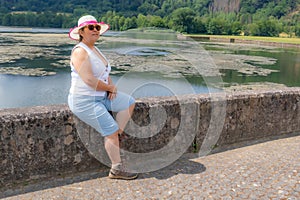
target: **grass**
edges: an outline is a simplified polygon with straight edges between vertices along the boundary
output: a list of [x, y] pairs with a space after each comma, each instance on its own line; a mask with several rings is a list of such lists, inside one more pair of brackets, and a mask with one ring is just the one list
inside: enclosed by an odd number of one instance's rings
[[270, 37], [252, 36], [238, 36], [220, 35], [198, 35], [188, 34], [190, 35], [185, 35], [193, 38], [202, 37], [210, 37], [214, 38], [231, 39], [249, 40], [258, 41], [272, 42], [281, 43], [298, 44], [300, 44], [300, 38], [294, 38], [276, 37]]

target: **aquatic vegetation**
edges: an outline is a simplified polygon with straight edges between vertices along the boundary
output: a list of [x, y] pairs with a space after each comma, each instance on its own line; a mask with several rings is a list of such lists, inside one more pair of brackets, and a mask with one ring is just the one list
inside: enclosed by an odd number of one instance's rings
[[0, 68], [0, 74], [20, 75], [29, 76], [45, 76], [54, 75], [57, 73], [55, 72], [50, 72], [46, 71], [42, 68], [33, 68], [15, 67], [4, 67]]
[[[221, 69], [231, 70], [235, 70], [242, 74], [249, 76], [266, 76], [271, 73], [279, 71], [274, 69], [268, 69], [261, 66], [276, 64], [276, 59], [268, 57], [243, 55], [233, 53], [234, 51], [241, 50], [257, 49], [259, 47], [252, 45], [227, 44], [209, 43], [197, 43], [198, 48], [192, 48], [196, 41], [162, 40], [150, 39], [144, 40], [139, 38], [123, 37], [115, 37], [102, 37], [97, 46], [104, 51], [112, 66], [114, 74], [122, 74], [130, 72], [156, 72], [161, 73], [164, 77], [173, 78], [185, 76], [222, 76]], [[2, 46], [0, 50], [0, 73], [5, 74], [16, 74], [30, 76], [43, 76], [54, 75], [63, 69], [69, 69], [69, 58], [72, 47], [77, 43], [69, 39], [67, 34], [23, 33], [0, 33], [0, 37]], [[110, 43], [119, 43], [130, 45], [125, 48], [107, 48]], [[194, 56], [200, 61], [196, 64], [189, 59]], [[133, 54], [131, 51], [138, 48], [140, 52]], [[27, 60], [27, 64], [18, 64], [23, 60]], [[40, 61], [38, 64], [35, 63], [36, 59]], [[274, 51], [274, 48], [268, 48], [269, 50]]]

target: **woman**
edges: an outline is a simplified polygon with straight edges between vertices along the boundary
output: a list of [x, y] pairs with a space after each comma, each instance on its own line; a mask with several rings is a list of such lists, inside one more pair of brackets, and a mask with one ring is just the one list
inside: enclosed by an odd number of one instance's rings
[[[126, 172], [122, 163], [120, 155], [119, 140], [119, 136], [123, 131], [134, 110], [135, 101], [131, 96], [117, 91], [117, 87], [113, 83], [109, 75], [111, 67], [108, 61], [95, 44], [101, 35], [109, 29], [109, 25], [102, 23], [98, 23], [94, 16], [89, 15], [81, 17], [78, 21], [78, 27], [71, 29], [69, 33], [69, 37], [80, 42], [72, 49], [70, 66], [72, 71], [71, 74], [72, 79], [71, 86], [68, 98], [68, 103], [71, 110], [77, 117], [94, 128], [105, 137], [104, 142], [106, 150], [112, 164], [111, 169], [109, 174], [109, 178], [130, 179], [136, 178], [138, 174]], [[109, 112], [109, 111], [117, 112], [116, 121]]]

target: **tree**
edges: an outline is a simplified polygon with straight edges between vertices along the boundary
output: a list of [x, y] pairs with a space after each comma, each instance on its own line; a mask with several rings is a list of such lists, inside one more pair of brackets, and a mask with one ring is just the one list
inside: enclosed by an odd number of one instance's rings
[[165, 15], [169, 15], [170, 14], [176, 10], [180, 8], [188, 7], [192, 7], [192, 1], [190, 0], [165, 0], [161, 6], [161, 9]]
[[246, 36], [248, 35], [257, 36], [261, 34], [260, 32], [260, 28], [258, 24], [254, 23], [247, 25], [244, 31]]
[[206, 27], [204, 22], [202, 21], [201, 17], [197, 16], [199, 17], [195, 17], [193, 23], [194, 26], [193, 29], [191, 33], [199, 33], [203, 34], [207, 33]]
[[11, 26], [12, 25], [11, 14], [8, 14], [4, 15], [4, 16], [2, 20], [2, 24], [5, 26]]
[[233, 35], [240, 35], [242, 31], [242, 24], [240, 22], [236, 21], [232, 23], [231, 26], [231, 31]]
[[194, 3], [193, 8], [194, 6], [194, 9], [197, 14], [197, 15], [202, 16], [209, 13], [209, 6], [211, 2], [210, 0], [195, 0]]
[[145, 15], [150, 14], [154, 14], [158, 9], [159, 11], [159, 7], [154, 4], [151, 4], [147, 2], [144, 2], [138, 9], [139, 12]]
[[141, 14], [139, 14], [137, 18], [137, 26], [140, 27], [147, 27], [151, 24], [150, 23], [148, 19], [145, 15]]
[[295, 28], [295, 35], [298, 37], [300, 37], [300, 25], [297, 25]]
[[150, 19], [150, 26], [162, 28], [165, 28], [166, 27], [166, 23], [165, 23], [164, 19], [163, 19], [159, 16], [151, 16]]
[[129, 30], [127, 29], [137, 28], [136, 17], [132, 17], [132, 18], [127, 17], [125, 20], [124, 27], [123, 25], [123, 30]]
[[116, 31], [120, 30], [120, 26], [119, 22], [120, 16], [116, 15], [115, 15], [112, 20], [111, 27], [112, 30], [116, 30]]
[[252, 19], [252, 15], [248, 13], [244, 14], [241, 14], [239, 18], [241, 19], [239, 20], [241, 24], [251, 24], [253, 20]]
[[[112, 1], [108, 0], [70, 0], [67, 2], [63, 0], [0, 0], [0, 25], [13, 26], [11, 25], [25, 26], [48, 27], [57, 27], [68, 28], [76, 25], [79, 17], [86, 14], [91, 14], [112, 26], [111, 30], [126, 30], [130, 28], [154, 26], [157, 27], [167, 27], [182, 32], [190, 33], [233, 34], [237, 35], [243, 30], [245, 34], [271, 36], [277, 36], [279, 31], [283, 30], [291, 35], [294, 34], [300, 20], [299, 8], [300, 4], [300, 0], [230, 0], [230, 2], [219, 0], [116, 0]], [[226, 10], [210, 9], [214, 7], [226, 6], [228, 3], [235, 8], [240, 7], [238, 12], [227, 12]]]
[[[25, 24], [23, 25], [28, 26], [35, 26], [37, 19], [37, 15], [33, 13], [27, 13], [25, 16]], [[61, 27], [60, 25], [59, 27]]]
[[189, 33], [193, 32], [193, 23], [194, 19], [196, 16], [195, 12], [190, 8], [186, 7], [182, 8], [179, 8], [174, 11], [171, 16], [172, 16], [171, 20], [172, 28], [173, 29], [180, 32], [184, 32]]
[[227, 35], [225, 34], [231, 35], [232, 33], [231, 28], [227, 21], [223, 19], [218, 18], [214, 18], [210, 20], [207, 25], [208, 25], [207, 30], [208, 34], [219, 35]]
[[73, 14], [75, 18], [78, 18], [84, 15], [85, 14], [89, 13], [88, 12], [86, 9], [82, 8], [77, 8], [73, 10]]
[[53, 25], [54, 23], [53, 27], [57, 28], [61, 28], [63, 23], [64, 15], [60, 14], [56, 14], [54, 18], [53, 19]]
[[124, 29], [125, 21], [125, 17], [124, 16], [120, 16], [119, 21], [118, 19], [119, 29], [118, 30], [122, 31], [126, 30]]
[[279, 36], [280, 30], [281, 32], [280, 27], [278, 22], [274, 20], [263, 20], [256, 23], [251, 26], [250, 34], [254, 36], [269, 36], [273, 37], [275, 36]]

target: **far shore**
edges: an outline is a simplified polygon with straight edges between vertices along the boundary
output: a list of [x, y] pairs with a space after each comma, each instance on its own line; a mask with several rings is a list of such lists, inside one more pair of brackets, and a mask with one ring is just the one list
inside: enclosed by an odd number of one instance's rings
[[189, 37], [195, 40], [205, 40], [216, 41], [234, 43], [244, 43], [253, 44], [270, 45], [280, 47], [291, 47], [300, 48], [300, 38], [282, 37], [272, 37], [252, 36], [241, 36], [221, 35], [205, 35], [191, 34], [182, 35], [185, 37]]
[[[254, 43], [259, 44], [260, 41], [261, 43], [262, 44], [277, 45], [288, 44], [300, 48], [300, 37], [290, 37], [286, 34], [283, 35], [285, 36], [279, 37], [271, 37], [255, 36], [251, 36], [223, 35], [215, 35], [193, 34], [179, 34], [183, 37], [189, 37], [196, 40], [202, 40], [200, 39], [207, 40], [216, 41], [229, 42], [233, 42], [238, 43], [242, 41], [245, 41], [242, 43], [248, 43], [252, 44]], [[70, 29], [64, 28], [66, 29], [60, 28], [51, 28], [29, 27], [16, 27], [4, 26], [0, 26], [0, 33], [46, 33], [50, 34], [54, 33], [59, 34], [67, 34], [69, 30]], [[110, 35], [111, 32], [113, 34], [117, 32], [109, 30], [107, 35]], [[147, 31], [147, 28], [142, 29]]]

